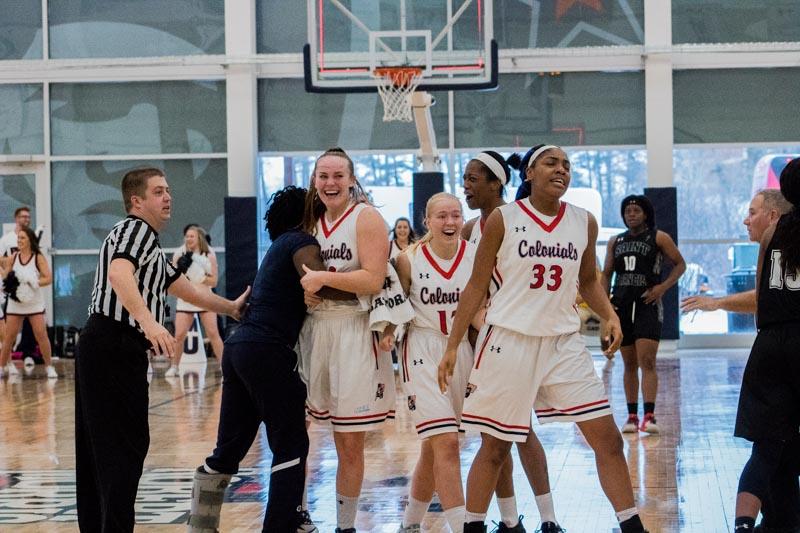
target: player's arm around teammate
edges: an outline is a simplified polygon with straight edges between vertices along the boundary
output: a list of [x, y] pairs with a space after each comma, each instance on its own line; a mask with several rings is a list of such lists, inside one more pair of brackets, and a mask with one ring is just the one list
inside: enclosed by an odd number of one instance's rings
[[[305, 322], [299, 341], [304, 378], [308, 385], [307, 410], [315, 422], [333, 425], [338, 460], [336, 489], [337, 529], [343, 532], [353, 531], [364, 472], [364, 444], [366, 431], [378, 429], [394, 414], [394, 378], [389, 354], [376, 354], [366, 307], [360, 299], [349, 302], [323, 302]], [[341, 148], [332, 148], [318, 158], [307, 196], [303, 228], [317, 237], [327, 271], [319, 272], [306, 268], [301, 282], [306, 292], [317, 293], [325, 286], [363, 296], [377, 294], [383, 289], [389, 248], [383, 218], [368, 202], [355, 176], [353, 162]]]

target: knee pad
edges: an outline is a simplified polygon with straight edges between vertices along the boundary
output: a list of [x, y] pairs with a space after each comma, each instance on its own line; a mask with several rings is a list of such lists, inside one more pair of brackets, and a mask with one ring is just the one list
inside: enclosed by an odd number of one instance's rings
[[224, 494], [232, 476], [228, 474], [209, 474], [200, 466], [195, 472], [191, 496], [191, 509], [188, 521], [188, 533], [216, 533], [219, 523], [221, 507], [224, 499]]

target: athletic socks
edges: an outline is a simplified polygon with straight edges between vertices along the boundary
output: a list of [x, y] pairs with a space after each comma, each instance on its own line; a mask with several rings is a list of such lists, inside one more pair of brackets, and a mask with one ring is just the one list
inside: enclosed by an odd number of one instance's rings
[[552, 493], [547, 493], [535, 497], [536, 504], [540, 515], [540, 522], [550, 522], [557, 523], [552, 495]]
[[[404, 511], [402, 522], [404, 527], [421, 524], [431, 502], [426, 502], [414, 499], [413, 497], [409, 496], [407, 505]], [[462, 517], [462, 523], [463, 521], [463, 515]]]
[[734, 532], [737, 533], [750, 533], [754, 530], [755, 526], [755, 518], [749, 517], [735, 517]]
[[445, 517], [450, 529], [454, 533], [462, 533], [464, 527], [466, 511], [465, 510], [465, 506], [459, 506], [444, 510]]
[[654, 413], [655, 406], [655, 402], [644, 402], [644, 413], [646, 414], [650, 413]]
[[519, 515], [517, 511], [517, 505], [515, 496], [504, 498], [497, 497], [497, 503], [500, 511], [501, 521], [505, 523], [510, 528], [515, 527], [519, 521]]
[[337, 505], [337, 527], [342, 530], [354, 528], [359, 497], [348, 497], [337, 493], [336, 495]]
[[480, 522], [482, 525], [485, 521], [486, 513], [473, 513], [469, 511], [465, 511], [465, 523], [470, 524], [474, 522]]
[[629, 415], [637, 415], [638, 413], [638, 402], [629, 402], [631, 403], [627, 403], [627, 407]]

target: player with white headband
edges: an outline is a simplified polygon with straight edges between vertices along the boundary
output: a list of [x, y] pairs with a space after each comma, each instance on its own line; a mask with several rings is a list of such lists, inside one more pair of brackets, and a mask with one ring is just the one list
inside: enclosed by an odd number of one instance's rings
[[579, 332], [580, 320], [573, 307], [578, 292], [606, 323], [607, 353], [614, 353], [621, 343], [620, 323], [596, 275], [595, 248], [598, 230], [597, 220], [587, 211], [560, 200], [569, 188], [571, 164], [563, 149], [548, 144], [533, 151], [526, 170], [526, 179], [531, 182], [531, 197], [495, 209], [486, 220], [469, 283], [461, 293], [445, 352], [439, 367], [439, 383], [443, 392], [447, 389], [456, 364], [458, 345], [474, 315], [478, 312], [494, 274], [501, 282], [492, 299], [477, 342], [475, 360], [462, 413], [462, 427], [482, 432], [482, 443], [471, 468], [467, 484], [465, 533], [484, 533], [486, 512], [501, 468], [507, 458], [512, 442], [525, 442], [531, 427], [531, 405], [541, 422], [575, 422], [594, 452], [601, 484], [617, 515], [622, 533], [641, 533], [645, 531], [636, 508], [621, 437], [613, 419], [605, 390]]
[[[512, 154], [507, 160], [496, 151], [485, 151], [478, 154], [467, 164], [463, 177], [463, 186], [467, 204], [470, 209], [480, 209], [481, 214], [466, 223], [462, 231], [462, 237], [475, 245], [479, 243], [486, 220], [495, 209], [506, 204], [504, 199], [506, 186], [510, 181], [512, 168], [519, 168], [521, 161], [519, 154]], [[542, 522], [541, 531], [545, 533], [557, 533], [562, 531], [557, 522], [550, 488], [547, 461], [544, 449], [535, 433], [530, 431], [525, 441], [517, 444], [520, 459], [534, 494]], [[501, 520], [498, 531], [520, 532], [525, 531], [518, 516], [512, 475], [513, 471], [513, 462], [510, 454], [503, 466], [495, 489]], [[499, 286], [499, 280], [493, 276], [489, 289], [490, 297]], [[474, 346], [477, 335], [477, 331], [470, 327], [469, 336]], [[480, 313], [486, 313], [484, 308]]]

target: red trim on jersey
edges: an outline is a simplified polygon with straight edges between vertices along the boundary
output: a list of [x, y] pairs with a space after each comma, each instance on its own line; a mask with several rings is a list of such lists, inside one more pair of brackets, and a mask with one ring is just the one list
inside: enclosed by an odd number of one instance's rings
[[549, 233], [553, 231], [562, 219], [565, 213], [567, 204], [562, 201], [557, 216], [548, 224], [547, 224], [525, 205], [525, 200], [523, 199], [516, 202], [523, 211], [545, 231]]
[[457, 253], [449, 271], [445, 271], [436, 261], [434, 257], [428, 249], [427, 243], [422, 245], [422, 250], [424, 255], [428, 261], [441, 276], [448, 280], [450, 280], [458, 267], [465, 253], [466, 247], [466, 241], [462, 239]]
[[493, 332], [493, 326], [489, 326], [486, 336], [482, 344], [475, 363], [475, 369], [478, 370], [485, 348], [488, 343], [490, 337]]
[[407, 361], [408, 357], [408, 347], [410, 336], [410, 331], [406, 333], [403, 345], [403, 355], [402, 359], [404, 379], [402, 380], [405, 382], [410, 382], [410, 377], [408, 369]]
[[439, 418], [441, 419], [436, 419], [427, 421], [420, 424], [416, 426], [416, 429], [419, 430], [425, 426], [436, 423], [445, 422], [450, 422], [457, 423], [457, 420], [454, 418]]
[[526, 433], [530, 431], [530, 426], [524, 426], [510, 425], [504, 424], [498, 421], [491, 418], [480, 416], [475, 415], [467, 413], [462, 413], [462, 422], [470, 422], [470, 420], [465, 420], [463, 419], [468, 418], [490, 422], [500, 427], [510, 429], [524, 430]]
[[325, 214], [323, 213], [321, 217], [321, 222], [323, 233], [326, 239], [330, 237], [330, 236], [352, 212], [358, 204], [355, 204], [347, 210], [334, 224], [333, 222], [333, 226], [329, 229], [326, 222]]
[[501, 285], [503, 283], [503, 279], [496, 265], [495, 264], [494, 270], [494, 274]]
[[577, 410], [602, 404], [608, 404], [608, 398], [603, 400], [597, 401], [564, 409], [558, 409], [552, 408], [539, 410], [535, 410], [536, 414], [542, 413], [546, 413], [556, 411], [563, 413], [568, 413], [568, 412]]
[[375, 360], [376, 368], [377, 371], [379, 369], [378, 342], [377, 340], [378, 332], [374, 331], [372, 333], [372, 348]]

